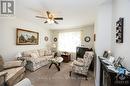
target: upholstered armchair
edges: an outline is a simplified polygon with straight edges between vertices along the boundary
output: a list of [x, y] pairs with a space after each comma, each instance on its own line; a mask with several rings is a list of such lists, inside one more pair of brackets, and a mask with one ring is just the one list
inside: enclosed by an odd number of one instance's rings
[[94, 54], [93, 52], [87, 51], [86, 51], [84, 55], [84, 56], [83, 60], [82, 58], [78, 58], [78, 59], [73, 61], [72, 64], [72, 70], [70, 72], [70, 77], [72, 72], [80, 74], [86, 76], [86, 80], [87, 78], [87, 76], [88, 70], [92, 61]]

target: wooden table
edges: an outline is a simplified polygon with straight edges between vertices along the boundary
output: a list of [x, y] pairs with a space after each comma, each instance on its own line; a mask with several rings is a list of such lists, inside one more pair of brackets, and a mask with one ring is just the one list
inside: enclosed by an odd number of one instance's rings
[[62, 59], [63, 57], [63, 62], [69, 63], [67, 62], [71, 61], [71, 54], [61, 54]]

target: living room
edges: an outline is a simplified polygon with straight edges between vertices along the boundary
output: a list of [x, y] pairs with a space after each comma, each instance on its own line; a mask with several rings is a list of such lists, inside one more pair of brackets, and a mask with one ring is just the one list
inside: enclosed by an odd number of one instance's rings
[[[98, 60], [98, 56], [102, 56], [105, 50], [111, 51], [111, 55], [116, 58], [120, 57], [124, 58], [123, 62], [123, 66], [128, 70], [130, 70], [129, 61], [129, 37], [128, 39], [129, 33], [129, 26], [130, 14], [129, 10], [130, 2], [129, 0], [94, 0], [78, 1], [72, 2], [74, 1], [50, 1], [44, 0], [46, 1], [38, 0], [40, 1], [32, 0], [14, 0], [14, 9], [13, 14], [0, 14], [0, 37], [1, 41], [0, 46], [0, 52], [5, 62], [17, 60], [21, 53], [32, 50], [38, 50], [42, 49], [47, 50], [49, 49], [57, 53], [55, 53], [57, 57], [61, 57], [62, 54], [71, 54], [71, 60], [67, 63], [61, 62], [60, 67], [60, 71], [57, 70], [56, 66], [52, 65], [49, 70], [50, 63], [37, 69], [37, 67], [35, 71], [31, 72], [26, 68], [26, 75], [27, 81], [31, 83], [35, 86], [50, 86], [54, 85], [59, 86], [63, 86], [67, 85], [72, 86], [100, 86], [100, 61]], [[89, 71], [88, 76], [88, 81], [83, 77], [79, 75], [73, 74], [69, 77], [69, 72], [71, 68], [71, 63], [76, 60], [76, 47], [85, 47], [91, 49], [92, 47], [93, 52], [96, 53], [97, 57], [95, 57], [94, 68], [93, 72]], [[18, 30], [28, 31], [34, 33], [38, 33], [36, 44], [22, 44], [17, 40], [18, 36]], [[116, 43], [116, 23], [120, 18], [124, 18], [124, 32], [123, 43]], [[52, 21], [50, 25], [46, 18], [48, 18], [48, 11], [49, 15], [53, 15], [53, 17], [60, 17], [61, 20]], [[39, 77], [44, 75], [46, 77]], [[43, 17], [41, 18], [35, 16], [37, 16]], [[67, 77], [63, 78], [60, 77]]]

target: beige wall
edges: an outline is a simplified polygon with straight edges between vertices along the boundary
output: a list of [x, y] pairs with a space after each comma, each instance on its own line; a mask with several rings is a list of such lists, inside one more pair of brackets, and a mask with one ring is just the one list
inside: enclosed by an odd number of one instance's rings
[[[112, 45], [112, 54], [116, 57], [122, 57], [124, 58], [123, 62], [123, 66], [125, 66], [129, 71], [130, 69], [130, 10], [129, 12], [130, 4], [130, 0], [113, 0], [113, 14], [112, 12], [113, 16], [112, 21], [113, 21], [112, 26], [113, 24], [112, 35], [112, 43], [111, 41]], [[123, 41], [125, 42], [121, 43], [116, 43], [115, 39], [116, 37], [116, 24], [117, 20], [121, 17], [125, 18], [124, 19], [124, 27], [123, 31], [124, 29], [123, 35], [124, 33]]]
[[[18, 52], [22, 52], [23, 51], [35, 49], [46, 48], [46, 46], [48, 46], [51, 42], [50, 40], [47, 42], [44, 41], [44, 37], [47, 36], [50, 38], [50, 31], [45, 27], [43, 27], [33, 22], [22, 20], [15, 17], [10, 17], [6, 18], [0, 18], [0, 40], [1, 38], [0, 45], [0, 55], [1, 53], [4, 58], [4, 60], [12, 60], [16, 58], [17, 57], [15, 57]], [[26, 29], [29, 30], [39, 32], [39, 44], [37, 45], [16, 45], [16, 28]]]

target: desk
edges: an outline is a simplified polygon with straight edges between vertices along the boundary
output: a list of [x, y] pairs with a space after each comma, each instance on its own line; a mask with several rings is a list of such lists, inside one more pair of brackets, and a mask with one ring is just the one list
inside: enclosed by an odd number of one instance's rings
[[118, 73], [116, 73], [116, 72], [109, 69], [108, 69], [107, 65], [108, 67], [108, 65], [104, 63], [100, 57], [99, 56], [100, 64], [100, 86], [130, 86], [130, 76], [126, 75], [124, 80], [119, 80], [118, 77]]

